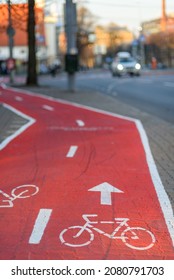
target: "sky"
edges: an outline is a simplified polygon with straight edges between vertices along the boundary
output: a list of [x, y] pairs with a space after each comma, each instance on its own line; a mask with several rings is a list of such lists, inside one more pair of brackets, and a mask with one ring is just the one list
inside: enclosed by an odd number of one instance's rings
[[[141, 22], [150, 20], [161, 17], [161, 12], [162, 0], [73, 0], [75, 3], [76, 1], [78, 6], [80, 2], [84, 4], [83, 5], [87, 7], [97, 18], [97, 24], [102, 24], [104, 25], [113, 22], [119, 25], [128, 27], [132, 32], [137, 32], [140, 26]], [[52, 6], [52, 10], [57, 10], [59, 15], [63, 16], [63, 3], [67, 0], [45, 0], [48, 6]], [[166, 10], [167, 14], [172, 13], [174, 14], [174, 0], [166, 0]], [[12, 3], [17, 2], [24, 2], [28, 0], [12, 0]], [[0, 3], [7, 2], [4, 0], [0, 0]]]
[[[161, 12], [162, 0], [73, 0], [78, 3], [80, 2], [84, 4], [92, 13], [98, 17], [98, 24], [106, 24], [110, 22], [114, 22], [122, 26], [126, 26], [132, 31], [136, 32], [139, 27], [141, 22], [161, 17]], [[170, 13], [174, 13], [174, 0], [166, 0], [166, 10], [167, 14]], [[60, 5], [64, 0], [57, 0]]]
[[[142, 21], [150, 20], [161, 17], [161, 12], [162, 0], [88, 0], [85, 5], [95, 14], [100, 17], [99, 21], [102, 23], [107, 23], [113, 21], [121, 25], [126, 26], [132, 30], [137, 29]], [[166, 13], [174, 13], [174, 0], [166, 0]]]

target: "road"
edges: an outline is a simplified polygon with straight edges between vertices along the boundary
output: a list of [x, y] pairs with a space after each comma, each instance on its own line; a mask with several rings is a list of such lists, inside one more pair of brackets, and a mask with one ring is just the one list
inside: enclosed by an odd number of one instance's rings
[[[162, 72], [157, 75], [151, 71], [150, 73], [146, 72], [139, 77], [132, 77], [126, 76], [119, 78], [113, 77], [109, 71], [105, 71], [100, 73], [90, 72], [81, 73], [77, 78], [76, 87], [82, 89], [88, 89], [98, 91], [104, 94], [109, 95], [114, 97], [118, 100], [122, 101], [139, 109], [145, 112], [149, 113], [162, 119], [173, 124], [174, 122], [174, 76], [169, 73], [169, 74], [162, 75]], [[59, 79], [59, 87], [66, 88], [66, 78]], [[57, 86], [57, 81], [52, 80], [52, 85]], [[44, 81], [49, 85], [49, 82]]]
[[[169, 122], [174, 123], [174, 81], [173, 76], [147, 76], [127, 78], [128, 77], [117, 78], [113, 79], [108, 73], [100, 82], [96, 80], [90, 82], [91, 88], [95, 88], [106, 94], [112, 95], [117, 97], [117, 99], [127, 103], [136, 107], [145, 112], [149, 113]], [[84, 86], [85, 82], [84, 80], [81, 86]], [[87, 82], [85, 86], [87, 87]]]
[[[19, 127], [12, 135], [2, 139], [0, 146], [1, 154], [0, 168], [1, 172], [0, 178], [1, 184], [0, 194], [1, 198], [0, 208], [1, 212], [0, 224], [1, 228], [0, 240], [2, 249], [0, 255], [0, 259], [148, 259], [174, 259], [173, 243], [173, 216], [169, 200], [158, 175], [149, 147], [148, 141], [140, 121], [95, 109], [91, 109], [83, 106], [22, 92], [18, 89], [14, 90], [2, 87], [0, 94], [1, 103], [6, 104], [1, 107], [2, 116], [8, 111], [17, 116], [15, 120]], [[65, 77], [61, 75], [58, 79], [44, 78], [44, 82], [54, 84], [55, 88], [42, 87], [37, 89], [40, 93], [77, 101], [98, 107], [105, 107], [109, 110], [119, 113], [127, 111], [127, 115], [140, 115], [137, 111], [118, 102], [115, 97], [109, 98], [102, 93], [96, 94], [80, 91], [75, 94], [57, 91], [57, 87], [63, 87], [66, 82]], [[106, 80], [106, 73], [92, 74], [88, 73], [85, 80], [92, 86], [92, 80]], [[150, 117], [150, 122], [153, 130], [154, 121], [161, 128], [162, 123]], [[82, 86], [84, 75], [79, 75], [78, 86]], [[149, 123], [149, 115], [141, 113], [141, 117]], [[13, 123], [7, 130], [13, 129], [17, 124]], [[113, 90], [110, 83], [107, 94]], [[167, 191], [172, 194], [168, 185]]]
[[[98, 71], [93, 71], [78, 73], [76, 79], [77, 92], [73, 95], [66, 96], [67, 84], [67, 80], [66, 75], [59, 76], [55, 79], [50, 77], [46, 79], [41, 77], [40, 81], [42, 85], [50, 85], [55, 88], [55, 93], [52, 95], [57, 97], [56, 88], [63, 89], [66, 91], [60, 97], [64, 99], [68, 98], [70, 100], [101, 109], [122, 115], [135, 118], [141, 120], [149, 139], [151, 149], [161, 177], [164, 185], [168, 194], [174, 210], [174, 189], [173, 185], [174, 175], [174, 106], [174, 70], [158, 71], [146, 71], [139, 77], [131, 77], [127, 76], [120, 78], [112, 77], [110, 72], [106, 70], [102, 71]], [[98, 96], [90, 94], [88, 90], [98, 92]], [[86, 88], [86, 98], [80, 93], [85, 91]], [[42, 92], [48, 93], [42, 89]]]

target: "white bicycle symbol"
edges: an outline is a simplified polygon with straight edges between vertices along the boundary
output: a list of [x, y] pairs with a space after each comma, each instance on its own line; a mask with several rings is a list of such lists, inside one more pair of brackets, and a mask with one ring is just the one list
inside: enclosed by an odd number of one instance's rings
[[[93, 217], [97, 217], [97, 214], [87, 215], [89, 214], [85, 214], [81, 216], [85, 220], [85, 224], [82, 226], [71, 226], [61, 232], [59, 236], [61, 243], [67, 246], [74, 247], [80, 247], [89, 245], [94, 239], [94, 235], [93, 231], [103, 235], [111, 239], [120, 239], [127, 246], [132, 249], [141, 250], [146, 250], [151, 248], [155, 243], [155, 236], [148, 230], [144, 228], [140, 227], [130, 227], [128, 224], [129, 218], [115, 218], [114, 221], [91, 221], [87, 218]], [[93, 226], [99, 224], [113, 224], [115, 223], [119, 225], [115, 227], [113, 233], [109, 234], [102, 230]], [[122, 227], [126, 227], [119, 236], [118, 233]]]
[[5, 198], [0, 203], [2, 202], [4, 203], [0, 205], [0, 208], [9, 207], [13, 207], [13, 201], [19, 198], [20, 199], [27, 198], [33, 196], [38, 193], [39, 189], [37, 186], [28, 184], [29, 185], [23, 185], [15, 187], [17, 188], [12, 189], [11, 194], [9, 195], [1, 190], [0, 189], [0, 194], [2, 194]]

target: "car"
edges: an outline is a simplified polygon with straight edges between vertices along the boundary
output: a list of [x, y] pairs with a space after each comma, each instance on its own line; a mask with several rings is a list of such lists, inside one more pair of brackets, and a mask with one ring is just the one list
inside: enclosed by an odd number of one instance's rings
[[135, 58], [132, 57], [129, 53], [125, 52], [119, 53], [118, 53], [116, 57], [113, 61], [111, 65], [111, 71], [113, 76], [119, 76], [119, 77], [123, 75], [128, 74], [132, 76], [134, 75], [139, 76], [141, 72], [141, 67], [140, 63], [137, 62]]

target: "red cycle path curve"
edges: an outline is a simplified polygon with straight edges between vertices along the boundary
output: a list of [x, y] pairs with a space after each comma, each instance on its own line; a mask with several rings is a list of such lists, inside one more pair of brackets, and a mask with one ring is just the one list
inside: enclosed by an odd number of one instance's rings
[[[151, 154], [146, 136], [140, 122], [108, 113], [78, 105], [60, 101], [3, 87], [0, 87], [0, 103], [6, 104], [19, 112], [28, 116], [33, 122], [14, 138], [1, 147], [0, 154], [0, 254], [0, 259], [57, 259], [61, 260], [82, 259], [174, 259], [173, 239], [173, 215], [170, 203], [164, 190]], [[4, 199], [2, 192], [9, 195], [15, 187], [27, 184], [36, 185], [39, 189], [38, 193], [28, 198], [13, 200], [13, 207], [3, 207]], [[115, 218], [127, 218], [129, 226], [137, 233], [139, 240], [131, 239], [129, 230], [125, 231], [125, 227], [121, 228], [116, 235], [123, 237], [115, 240], [109, 236], [119, 224]], [[88, 219], [99, 222], [92, 227], [84, 230], [80, 236], [72, 237], [84, 226], [85, 222], [81, 215], [96, 215]], [[110, 186], [112, 192], [108, 191], [107, 186]], [[97, 232], [96, 228], [102, 230]], [[105, 190], [100, 190], [101, 186]]]

